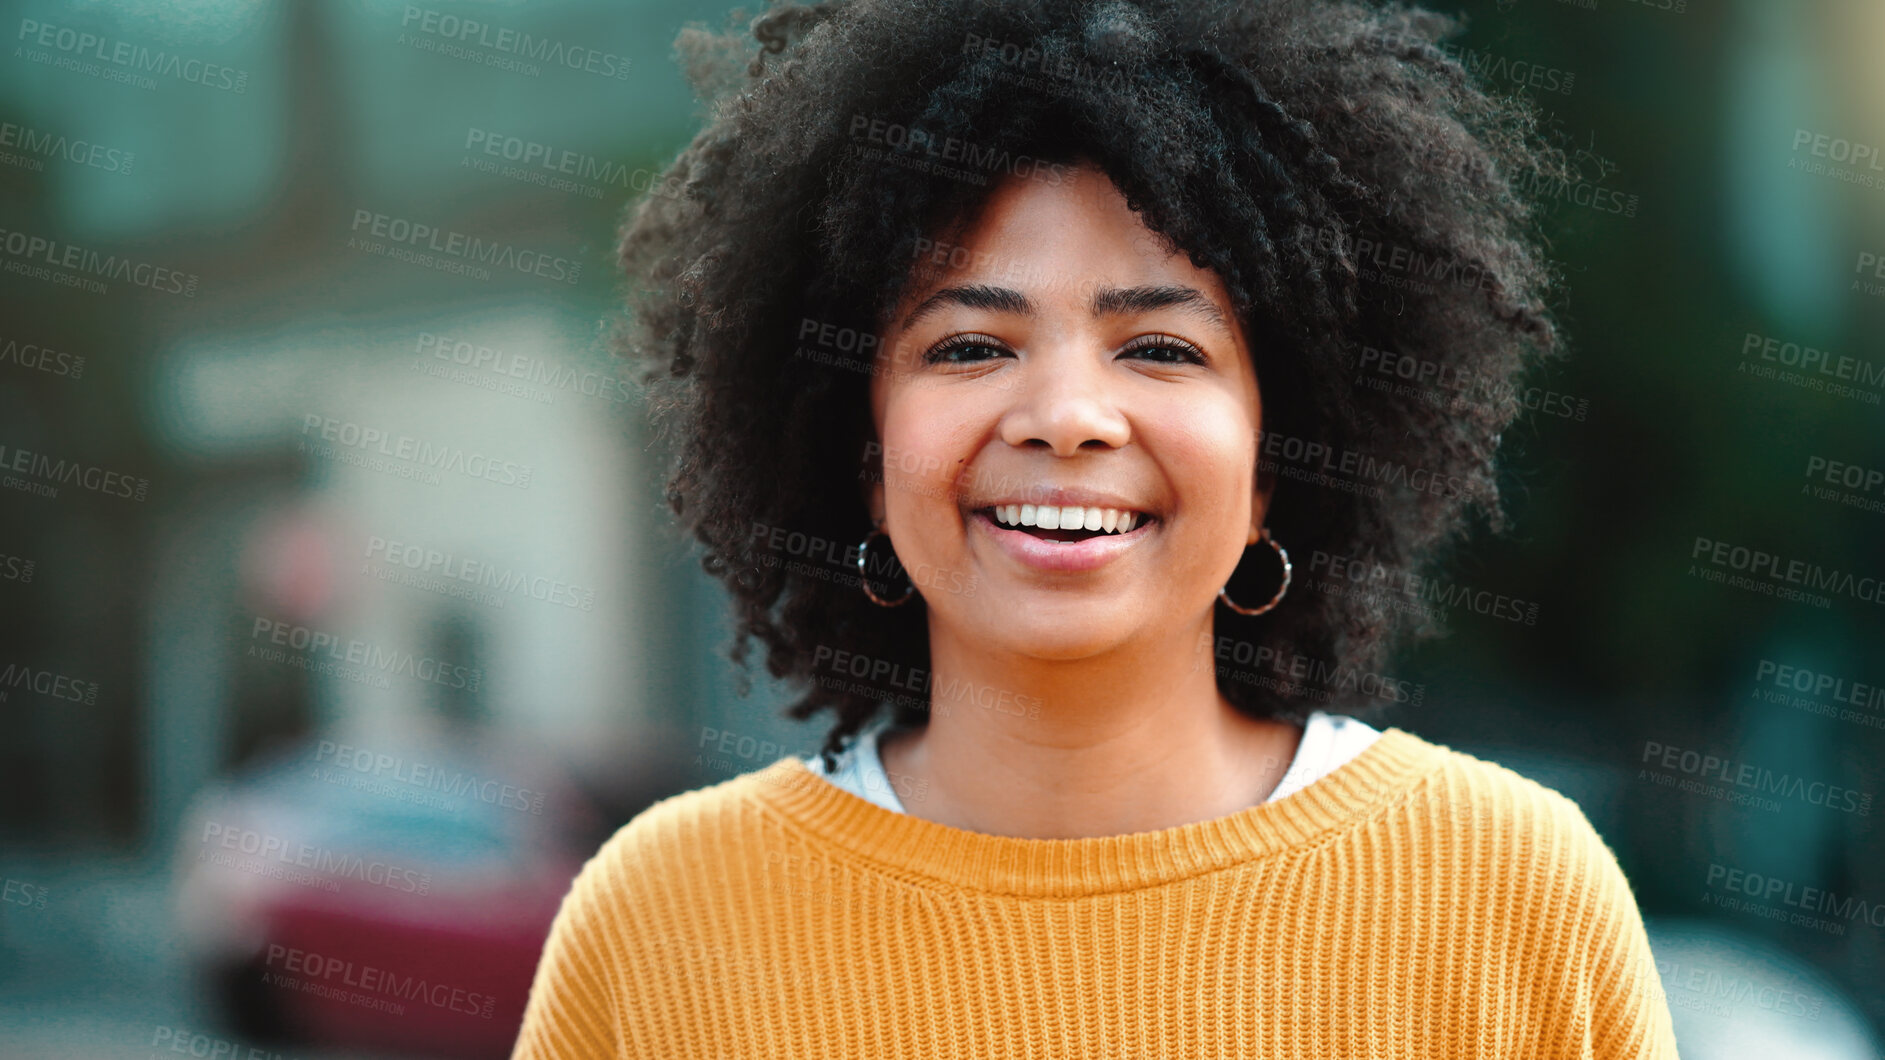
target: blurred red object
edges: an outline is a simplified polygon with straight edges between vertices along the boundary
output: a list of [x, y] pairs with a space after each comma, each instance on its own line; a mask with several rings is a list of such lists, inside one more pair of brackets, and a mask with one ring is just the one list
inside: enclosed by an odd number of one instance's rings
[[182, 832], [178, 877], [180, 918], [196, 967], [209, 979], [233, 1030], [257, 1040], [471, 1058], [506, 1057], [515, 1039], [541, 949], [562, 898], [594, 844], [595, 811], [574, 792], [521, 778], [517, 764], [436, 748], [338, 758], [334, 741], [309, 741], [198, 797]]

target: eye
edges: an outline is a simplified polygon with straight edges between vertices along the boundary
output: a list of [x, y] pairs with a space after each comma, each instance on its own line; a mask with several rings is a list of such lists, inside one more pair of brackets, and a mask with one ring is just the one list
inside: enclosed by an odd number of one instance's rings
[[930, 348], [923, 356], [923, 363], [930, 364], [942, 362], [958, 364], [973, 363], [987, 358], [973, 355], [962, 358], [952, 356], [960, 351], [986, 351], [998, 354], [1004, 352], [999, 341], [986, 335], [965, 334], [953, 336]]
[[1150, 357], [1155, 363], [1175, 364], [1180, 363], [1207, 364], [1207, 358], [1197, 347], [1174, 337], [1162, 335], [1144, 335], [1129, 341], [1122, 349], [1122, 353], [1149, 350], [1167, 351], [1178, 355], [1178, 360], [1167, 360], [1161, 357]]

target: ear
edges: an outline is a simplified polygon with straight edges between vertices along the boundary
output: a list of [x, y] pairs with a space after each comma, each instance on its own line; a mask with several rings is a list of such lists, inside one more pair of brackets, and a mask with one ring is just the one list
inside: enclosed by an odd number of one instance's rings
[[1251, 524], [1246, 545], [1254, 544], [1260, 540], [1262, 528], [1268, 516], [1271, 500], [1276, 484], [1276, 475], [1259, 468], [1256, 486], [1254, 491]]
[[875, 467], [866, 467], [864, 474], [859, 477], [861, 497], [873, 528], [881, 529], [886, 515], [882, 466], [881, 457], [875, 463]]

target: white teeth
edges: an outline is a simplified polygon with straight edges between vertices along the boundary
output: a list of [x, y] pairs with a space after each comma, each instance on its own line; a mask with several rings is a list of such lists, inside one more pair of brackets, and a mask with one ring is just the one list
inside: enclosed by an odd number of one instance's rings
[[1074, 506], [1061, 507], [1026, 504], [995, 505], [992, 512], [996, 521], [1009, 526], [1036, 526], [1043, 529], [1082, 529], [1093, 531], [1126, 533], [1131, 531], [1143, 519], [1140, 513], [1120, 509]]

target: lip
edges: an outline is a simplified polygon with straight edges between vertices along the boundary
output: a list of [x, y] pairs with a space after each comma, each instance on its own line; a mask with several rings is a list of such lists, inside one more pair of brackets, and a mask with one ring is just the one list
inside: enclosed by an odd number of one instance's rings
[[1084, 572], [1099, 568], [1134, 548], [1163, 522], [1158, 519], [1146, 519], [1126, 534], [1105, 534], [1079, 541], [1057, 542], [1036, 537], [1021, 530], [1008, 528], [994, 521], [986, 511], [979, 509], [969, 513], [971, 524], [990, 537], [1003, 552], [1022, 565], [1045, 572]]

